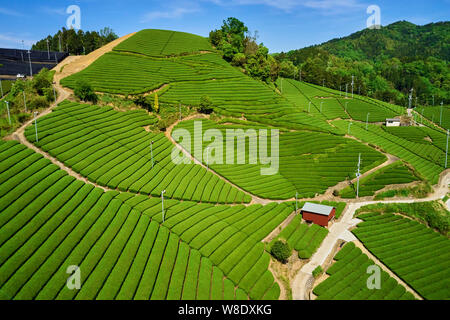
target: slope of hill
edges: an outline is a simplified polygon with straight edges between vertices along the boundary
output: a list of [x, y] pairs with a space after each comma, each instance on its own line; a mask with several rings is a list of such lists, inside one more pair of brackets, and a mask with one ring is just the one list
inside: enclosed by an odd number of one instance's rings
[[418, 96], [418, 103], [422, 105], [432, 104], [432, 94], [436, 101], [450, 101], [450, 44], [450, 22], [432, 23], [421, 27], [405, 21], [400, 21], [379, 29], [365, 29], [345, 37], [331, 40], [320, 45], [314, 46], [279, 54], [275, 57], [280, 61], [287, 60], [292, 61], [302, 72], [302, 78], [309, 82], [320, 84], [325, 81], [326, 85], [335, 89], [345, 90], [345, 84], [351, 84], [351, 75], [355, 76], [355, 90], [382, 100], [393, 102], [405, 106], [407, 101], [407, 95], [410, 89], [415, 88], [414, 97]]

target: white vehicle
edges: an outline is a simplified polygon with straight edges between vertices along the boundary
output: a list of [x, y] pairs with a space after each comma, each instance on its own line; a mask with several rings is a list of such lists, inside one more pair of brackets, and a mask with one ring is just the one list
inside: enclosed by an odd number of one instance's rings
[[24, 75], [19, 73], [19, 74], [16, 75], [17, 78], [25, 78], [25, 76]]

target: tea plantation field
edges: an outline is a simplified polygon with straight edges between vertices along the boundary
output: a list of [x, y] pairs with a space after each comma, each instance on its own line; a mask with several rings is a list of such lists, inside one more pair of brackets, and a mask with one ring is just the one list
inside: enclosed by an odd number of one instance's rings
[[[220, 130], [225, 140], [227, 129], [242, 129], [235, 141], [235, 151], [234, 164], [227, 164], [226, 149], [215, 157], [214, 148], [210, 149], [211, 156], [210, 167], [215, 171], [246, 191], [264, 198], [277, 199], [288, 199], [294, 197], [297, 191], [300, 197], [310, 197], [325, 192], [327, 188], [333, 186], [350, 176], [353, 178], [355, 173], [358, 159], [358, 153], [362, 154], [363, 162], [362, 171], [364, 172], [384, 162], [387, 158], [380, 153], [351, 139], [345, 139], [339, 136], [313, 132], [288, 132], [280, 131], [279, 138], [279, 146], [275, 152], [279, 152], [279, 172], [274, 175], [261, 175], [261, 168], [266, 168], [270, 165], [263, 165], [257, 160], [253, 165], [249, 160], [249, 141], [245, 150], [238, 150], [237, 145], [238, 139], [243, 139], [249, 128], [245, 126], [233, 125], [218, 125], [214, 122], [209, 120], [190, 120], [182, 122], [174, 128], [174, 133], [178, 129], [185, 129], [194, 136], [195, 125], [201, 126], [203, 130], [215, 129]], [[194, 148], [193, 138], [190, 146], [183, 145], [193, 152]], [[272, 151], [270, 142], [267, 147], [269, 158]], [[238, 164], [238, 158], [246, 159], [245, 164]], [[203, 147], [204, 153], [209, 144], [203, 141]], [[256, 143], [258, 134], [255, 130], [253, 137]], [[271, 141], [272, 137], [268, 135], [267, 141]], [[202, 159], [206, 164], [206, 157]]]
[[373, 254], [390, 269], [422, 296], [427, 299], [437, 299], [442, 300], [450, 298], [450, 240], [444, 236], [416, 221], [393, 214], [386, 213], [382, 214], [374, 212], [361, 214], [357, 217], [364, 220], [353, 232], [364, 245]]
[[[250, 197], [219, 178], [200, 166], [192, 164], [174, 163], [171, 157], [173, 146], [163, 133], [149, 133], [144, 130], [143, 126], [154, 123], [155, 119], [150, 116], [144, 111], [118, 112], [109, 107], [100, 107], [89, 105], [83, 105], [66, 101], [61, 104], [50, 114], [38, 120], [38, 142], [36, 140], [34, 123], [26, 129], [25, 135], [29, 141], [97, 184], [118, 190], [156, 196], [160, 196], [162, 190], [167, 190], [166, 196], [170, 198], [219, 203], [235, 203], [250, 202]], [[152, 151], [150, 146], [153, 140]], [[153, 161], [151, 156], [153, 150]]]
[[367, 285], [367, 268], [376, 264], [370, 259], [358, 248], [352, 243], [347, 243], [334, 257], [335, 261], [332, 266], [328, 268], [326, 272], [329, 276], [326, 280], [322, 282], [313, 289], [313, 293], [317, 296], [317, 300], [412, 300], [416, 298], [409, 292], [385, 271], [381, 271], [380, 290], [369, 289]]
[[[419, 180], [412, 170], [406, 166], [401, 162], [397, 161], [375, 172], [364, 178], [360, 179], [359, 186], [359, 197], [373, 196], [376, 191], [380, 190], [389, 185], [402, 184], [410, 183]], [[356, 186], [354, 184], [340, 191], [339, 195], [343, 198], [356, 198]]]
[[[292, 208], [284, 204], [244, 206], [216, 206], [186, 201], [166, 200], [164, 222], [162, 216], [160, 199], [112, 191], [106, 192], [77, 180], [70, 176], [46, 159], [15, 141], [0, 143], [0, 249], [0, 291], [2, 299], [242, 299], [277, 299], [280, 289], [267, 269], [270, 258], [260, 241], [288, 216]], [[69, 290], [66, 286], [67, 275], [66, 270], [69, 265], [78, 265], [83, 275], [83, 285], [81, 290]]]

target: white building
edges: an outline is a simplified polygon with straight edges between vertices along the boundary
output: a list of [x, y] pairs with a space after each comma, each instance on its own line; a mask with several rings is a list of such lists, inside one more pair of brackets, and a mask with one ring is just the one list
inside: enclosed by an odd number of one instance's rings
[[399, 127], [401, 124], [400, 119], [395, 119], [396, 118], [392, 119], [386, 119], [386, 126], [389, 127]]

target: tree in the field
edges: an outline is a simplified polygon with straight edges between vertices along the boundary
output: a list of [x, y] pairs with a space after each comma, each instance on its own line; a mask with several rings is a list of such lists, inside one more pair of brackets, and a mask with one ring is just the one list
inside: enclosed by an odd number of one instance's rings
[[158, 96], [156, 92], [155, 94], [154, 100], [154, 104], [153, 108], [156, 113], [160, 112], [159, 111], [159, 105]]
[[74, 89], [74, 93], [76, 97], [83, 101], [90, 101], [94, 103], [98, 102], [98, 98], [92, 87], [86, 80], [82, 79], [81, 79], [77, 81]]
[[289, 246], [289, 244], [285, 241], [280, 239], [280, 240], [275, 241], [275, 242], [272, 246], [271, 251], [272, 255], [279, 261], [283, 263], [286, 263], [290, 256], [291, 256], [292, 250]]
[[208, 114], [212, 113], [213, 109], [213, 105], [212, 101], [209, 96], [202, 96], [200, 99], [199, 107], [198, 108], [198, 112]]

